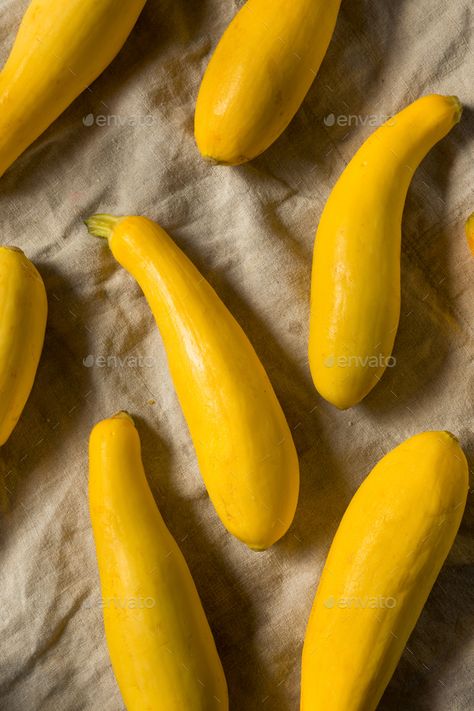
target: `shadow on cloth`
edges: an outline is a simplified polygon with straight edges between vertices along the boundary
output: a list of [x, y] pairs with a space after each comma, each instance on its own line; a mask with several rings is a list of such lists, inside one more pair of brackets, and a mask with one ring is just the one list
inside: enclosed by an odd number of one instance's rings
[[[81, 323], [81, 315], [72, 311], [71, 306], [80, 303], [73, 286], [50, 262], [44, 263], [34, 260], [45, 283], [48, 299], [48, 315], [44, 345], [32, 390], [22, 414], [12, 434], [1, 450], [0, 457], [8, 489], [2, 503], [3, 508], [7, 509], [15, 502], [17, 490], [29, 475], [30, 470], [36, 467], [43, 458], [48, 458], [60, 447], [67, 449], [69, 436], [74, 435], [86, 406], [85, 399], [82, 407], [75, 393], [81, 392], [85, 395], [90, 389], [90, 370], [84, 367], [81, 354], [89, 353], [87, 330], [77, 325]], [[74, 343], [74, 353], [69, 348], [69, 343]]]

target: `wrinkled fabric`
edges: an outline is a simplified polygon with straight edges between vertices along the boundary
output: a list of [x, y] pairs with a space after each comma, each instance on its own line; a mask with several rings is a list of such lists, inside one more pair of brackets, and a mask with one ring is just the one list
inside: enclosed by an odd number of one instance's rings
[[[87, 442], [93, 423], [124, 408], [134, 414], [142, 441], [144, 462], [156, 500], [191, 569], [213, 631], [226, 674], [233, 711], [294, 711], [298, 708], [301, 647], [309, 611], [328, 548], [343, 513], [356, 488], [381, 456], [410, 435], [426, 429], [447, 429], [458, 435], [471, 462], [474, 453], [473, 262], [464, 237], [464, 221], [473, 209], [473, 62], [470, 2], [343, 0], [335, 34], [318, 76], [298, 114], [281, 138], [262, 156], [241, 168], [212, 167], [200, 159], [193, 138], [193, 110], [200, 79], [212, 50], [240, 3], [229, 0], [149, 0], [126, 45], [109, 68], [0, 179], [1, 243], [18, 245], [39, 267], [50, 299], [47, 333], [36, 382], [20, 422], [0, 455], [6, 489], [1, 519], [0, 652], [0, 708], [5, 711], [121, 711], [124, 707], [110, 666], [104, 638], [98, 576], [87, 504]], [[225, 531], [212, 507], [199, 474], [191, 441], [170, 378], [162, 343], [144, 298], [131, 277], [115, 263], [104, 241], [89, 236], [81, 220], [96, 212], [144, 214], [160, 222], [204, 274], [247, 332], [269, 374], [291, 426], [301, 461], [301, 495], [294, 524], [285, 538], [266, 553], [252, 553]], [[315, 227], [332, 186], [352, 155], [377, 124], [419, 96], [431, 92], [457, 94], [466, 106], [461, 124], [433, 149], [417, 172], [409, 192], [403, 221], [401, 321], [394, 352], [396, 364], [360, 406], [341, 413], [322, 400], [312, 386], [307, 359], [310, 266]], [[468, 711], [474, 705], [472, 624], [474, 619], [473, 495], [458, 536], [379, 708], [385, 711]], [[0, 1], [0, 51], [4, 62], [26, 5], [25, 0]]]

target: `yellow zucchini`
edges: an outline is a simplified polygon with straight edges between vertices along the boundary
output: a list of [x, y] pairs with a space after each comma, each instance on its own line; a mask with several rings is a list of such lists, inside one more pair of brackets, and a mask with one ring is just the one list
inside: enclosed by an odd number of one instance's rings
[[236, 165], [252, 159], [268, 148], [283, 132], [299, 108], [317, 73], [333, 33], [341, 0], [248, 0], [233, 19], [219, 43], [204, 75], [198, 96], [195, 115], [195, 136], [198, 147], [203, 157], [225, 164]]
[[69, 105], [109, 64], [123, 45], [144, 5], [146, 0], [124, 0], [118, 4], [115, 0], [33, 0], [26, 11], [9, 57], [0, 75], [0, 176], [16, 159]]
[[316, 594], [304, 642], [302, 669], [301, 711], [374, 711], [395, 669], [405, 645], [454, 540], [463, 514], [468, 491], [468, 466], [463, 452], [456, 439], [448, 432], [425, 432], [410, 438], [390, 452], [379, 462], [359, 488], [346, 511], [333, 541]]
[[209, 284], [162, 228], [147, 218], [134, 216], [118, 218], [107, 215], [96, 215], [85, 222], [92, 234], [108, 238], [109, 247], [117, 261], [136, 278], [150, 306], [163, 339], [175, 388], [192, 437], [202, 475], [215, 509], [228, 530], [251, 548], [259, 550], [269, 547], [285, 533], [292, 522], [298, 498], [299, 472], [297, 456], [289, 428], [267, 375], [246, 335]]
[[394, 364], [391, 354], [398, 326], [400, 310], [400, 253], [402, 213], [409, 184], [418, 165], [433, 145], [445, 136], [460, 119], [461, 107], [457, 97], [430, 95], [417, 100], [375, 131], [356, 153], [338, 180], [325, 206], [316, 235], [312, 274], [309, 361], [315, 387], [324, 398], [342, 410], [359, 403], [379, 381], [386, 367]]
[[47, 315], [47, 299], [43, 280], [35, 267], [19, 248], [1, 246], [0, 251], [0, 446], [6, 442], [13, 430], [24, 408], [32, 388], [43, 346]]
[[180, 550], [163, 521], [148, 485], [142, 463], [139, 437], [131, 418], [122, 412], [97, 424], [91, 432], [89, 494], [90, 510], [100, 576], [106, 637], [113, 669], [127, 709], [134, 711], [226, 711], [228, 707], [227, 687], [223, 671], [206, 617], [188, 567]]

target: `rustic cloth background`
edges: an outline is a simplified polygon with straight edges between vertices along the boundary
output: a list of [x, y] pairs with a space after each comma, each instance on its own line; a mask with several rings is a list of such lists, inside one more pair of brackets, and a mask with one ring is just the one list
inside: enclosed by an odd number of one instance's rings
[[[310, 606], [330, 542], [347, 503], [366, 474], [383, 454], [414, 432], [444, 427], [459, 435], [472, 463], [474, 453], [473, 260], [467, 248], [462, 225], [472, 209], [473, 62], [470, 0], [447, 3], [437, 0], [343, 0], [337, 29], [320, 72], [300, 112], [280, 140], [260, 158], [240, 168], [212, 167], [201, 161], [193, 141], [193, 110], [200, 78], [216, 42], [239, 5], [231, 0], [149, 0], [125, 48], [104, 73], [0, 180], [1, 243], [18, 244], [39, 267], [49, 294], [49, 315], [45, 346], [34, 388], [18, 427], [0, 455], [7, 488], [1, 520], [0, 657], [0, 708], [4, 711], [122, 711], [123, 705], [109, 663], [102, 626], [97, 572], [87, 505], [87, 441], [92, 424], [124, 407], [137, 417], [147, 472], [162, 514], [186, 556], [210, 621], [227, 676], [233, 711], [294, 711], [298, 708], [300, 653]], [[88, 236], [81, 219], [96, 211], [145, 214], [159, 221], [204, 273], [248, 333], [269, 374], [291, 425], [301, 460], [302, 488], [296, 519], [287, 537], [266, 553], [253, 554], [226, 533], [216, 517], [199, 476], [191, 442], [172, 387], [159, 334], [137, 285], [115, 262], [103, 243]], [[345, 413], [337, 411], [319, 398], [310, 379], [306, 355], [310, 269], [314, 234], [325, 200], [346, 163], [373, 128], [369, 125], [428, 92], [457, 93], [467, 107], [461, 124], [431, 152], [415, 176], [405, 209], [402, 266], [403, 306], [395, 350], [396, 364], [362, 405]], [[380, 707], [385, 711], [468, 711], [474, 703], [472, 622], [474, 617], [473, 497], [457, 539]], [[5, 60], [27, 1], [0, 1], [0, 49]], [[102, 368], [101, 356], [112, 359]]]

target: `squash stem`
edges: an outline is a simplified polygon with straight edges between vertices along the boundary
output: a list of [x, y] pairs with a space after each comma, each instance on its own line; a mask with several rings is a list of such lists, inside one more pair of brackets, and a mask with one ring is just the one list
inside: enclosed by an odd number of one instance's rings
[[8, 250], [11, 251], [19, 253], [24, 254], [23, 250], [20, 248], [16, 246], [10, 245], [4, 245], [3, 248]]
[[133, 419], [131, 415], [126, 411], [125, 410], [121, 410], [113, 415], [111, 419], [117, 419], [126, 420], [130, 421], [133, 425], [135, 424]]
[[463, 111], [463, 107], [461, 102], [457, 96], [452, 96], [450, 97], [452, 101], [454, 106], [455, 116], [455, 124], [459, 123], [461, 119]]
[[116, 225], [122, 218], [107, 214], [96, 214], [83, 221], [84, 222], [90, 234], [97, 237], [108, 239], [112, 236], [113, 231]]

